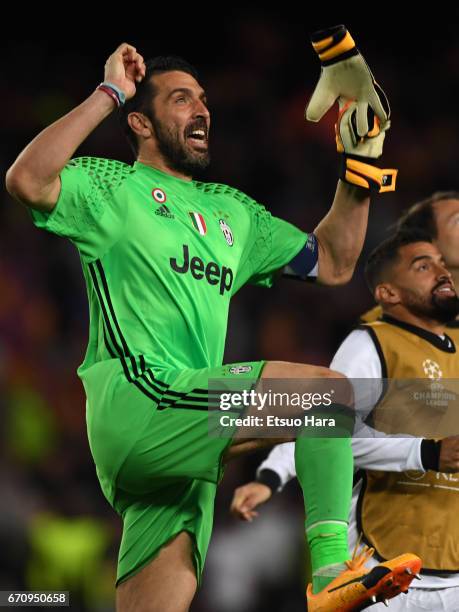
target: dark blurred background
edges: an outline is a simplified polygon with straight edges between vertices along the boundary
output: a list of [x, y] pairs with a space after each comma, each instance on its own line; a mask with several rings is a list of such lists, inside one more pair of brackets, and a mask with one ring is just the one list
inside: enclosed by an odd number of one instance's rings
[[[212, 165], [202, 180], [227, 183], [246, 192], [281, 217], [311, 231], [329, 208], [336, 188], [336, 157], [333, 130], [336, 108], [318, 124], [305, 124], [303, 110], [319, 75], [319, 63], [307, 41], [311, 30], [345, 22], [390, 100], [393, 126], [387, 137], [382, 165], [399, 168], [398, 191], [373, 198], [368, 235], [361, 262], [405, 207], [436, 190], [458, 189], [459, 129], [458, 96], [459, 65], [458, 8], [436, 13], [434, 3], [412, 11], [406, 22], [400, 20], [397, 6], [367, 4], [359, 10], [303, 14], [307, 5], [270, 11], [251, 8], [225, 13], [222, 5], [213, 11], [197, 6], [160, 12], [154, 7], [99, 8], [111, 16], [95, 19], [90, 8], [70, 5], [48, 15], [18, 14], [3, 22], [2, 42], [0, 167], [3, 175], [21, 150], [38, 132], [84, 100], [103, 79], [103, 63], [123, 40], [133, 44], [145, 58], [168, 53], [181, 54], [198, 67], [212, 109]], [[114, 578], [121, 523], [100, 492], [86, 438], [83, 390], [75, 371], [83, 357], [87, 338], [88, 312], [77, 252], [68, 242], [34, 229], [25, 209], [13, 202], [3, 187], [0, 212], [0, 589], [60, 589], [72, 591], [72, 610], [95, 612], [113, 611]], [[296, 483], [267, 505], [253, 524], [239, 524], [228, 515], [233, 488], [251, 479], [263, 455], [254, 455], [229, 466], [218, 495], [214, 532], [201, 591], [192, 608], [196, 612], [293, 612], [304, 609], [303, 503]], [[272, 291], [247, 287], [232, 302], [225, 361], [276, 359], [327, 365], [338, 345], [371, 301], [359, 267], [352, 282], [344, 288], [330, 289], [283, 280]], [[113, 115], [89, 137], [74, 156], [90, 155], [134, 161]]]

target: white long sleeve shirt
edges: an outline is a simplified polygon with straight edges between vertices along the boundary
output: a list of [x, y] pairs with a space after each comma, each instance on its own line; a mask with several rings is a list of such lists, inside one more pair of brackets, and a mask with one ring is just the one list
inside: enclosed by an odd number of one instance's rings
[[[352, 446], [355, 470], [361, 469], [400, 472], [408, 470], [424, 470], [421, 459], [421, 443], [422, 439], [406, 435], [401, 436], [390, 436], [364, 425], [357, 436], [352, 439]], [[376, 347], [369, 333], [361, 328], [350, 333], [340, 346], [330, 365], [331, 369], [342, 373], [351, 379], [374, 379], [371, 388], [374, 404], [382, 391], [382, 367]], [[277, 445], [258, 468], [257, 474], [264, 469], [269, 469], [278, 474], [281, 482], [281, 488], [296, 475], [294, 456], [295, 442]], [[446, 576], [426, 575], [416, 584], [416, 588], [445, 588], [459, 585], [459, 573]], [[358, 537], [356, 510], [362, 482], [357, 482], [353, 490], [349, 519], [349, 548], [353, 549]], [[366, 418], [368, 411], [368, 394], [364, 400], [357, 395], [361, 392], [358, 385], [355, 389], [355, 405], [362, 418]], [[367, 565], [372, 566], [377, 565], [377, 561], [373, 560]]]

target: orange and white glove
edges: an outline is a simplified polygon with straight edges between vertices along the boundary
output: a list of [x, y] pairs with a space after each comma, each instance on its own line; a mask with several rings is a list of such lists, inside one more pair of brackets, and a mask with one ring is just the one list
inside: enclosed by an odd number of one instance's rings
[[337, 149], [340, 156], [339, 167], [339, 177], [344, 181], [375, 192], [381, 193], [395, 190], [398, 170], [394, 169], [382, 169], [376, 166], [375, 162], [382, 154], [385, 135], [390, 126], [390, 120], [386, 121], [383, 128], [381, 128], [380, 120], [368, 106], [367, 113], [368, 134], [364, 137], [359, 136], [358, 129], [358, 103], [354, 101], [347, 101], [340, 98], [340, 108], [337, 122], [335, 126], [335, 133]]
[[314, 33], [311, 37], [312, 44], [321, 62], [321, 74], [312, 96], [305, 110], [305, 116], [308, 121], [318, 122], [339, 98], [356, 101], [356, 124], [357, 134], [361, 137], [367, 136], [372, 128], [368, 120], [368, 109], [372, 110], [379, 120], [382, 129], [390, 118], [390, 108], [387, 98], [382, 89], [376, 82], [371, 71], [362, 55], [358, 50], [352, 37], [344, 25], [339, 25]]

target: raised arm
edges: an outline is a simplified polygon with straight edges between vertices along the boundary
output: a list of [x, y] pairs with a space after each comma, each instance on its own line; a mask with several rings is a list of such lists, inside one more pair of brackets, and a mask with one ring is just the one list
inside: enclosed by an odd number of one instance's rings
[[[27, 145], [7, 172], [6, 185], [8, 191], [17, 201], [37, 209], [50, 212], [54, 207], [59, 197], [61, 185], [59, 175], [76, 150], [88, 136], [116, 107], [116, 96], [97, 88], [86, 100], [67, 114], [46, 128]], [[105, 65], [104, 83], [108, 82], [125, 94], [126, 100], [132, 97], [136, 90], [135, 83], [141, 81], [145, 74], [145, 67], [143, 58], [133, 46], [123, 42], [108, 59]]]
[[331, 209], [314, 231], [318, 244], [318, 282], [328, 285], [344, 284], [350, 280], [363, 245], [367, 227], [370, 191], [375, 192], [394, 191], [397, 171], [392, 169], [380, 169], [374, 163], [381, 156], [385, 132], [390, 126], [390, 107], [384, 92], [376, 82], [367, 64], [357, 48], [352, 37], [344, 26], [340, 25], [312, 34], [312, 44], [321, 62], [320, 78], [305, 111], [306, 118], [311, 121], [319, 121], [326, 111], [339, 101], [339, 112], [335, 130], [337, 148], [340, 158], [339, 182]]
[[352, 277], [356, 263], [363, 247], [367, 228], [370, 199], [368, 191], [339, 180], [333, 203], [329, 211], [314, 230], [318, 245], [318, 281], [323, 284], [330, 285], [337, 285], [347, 283]]

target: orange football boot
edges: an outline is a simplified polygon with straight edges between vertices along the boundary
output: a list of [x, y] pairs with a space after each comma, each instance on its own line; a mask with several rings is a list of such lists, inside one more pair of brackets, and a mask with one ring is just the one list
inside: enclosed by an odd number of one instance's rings
[[378, 602], [386, 603], [386, 601], [408, 591], [408, 587], [414, 578], [420, 579], [419, 572], [422, 565], [421, 559], [413, 554], [407, 553], [382, 563], [371, 569], [365, 566], [365, 562], [373, 555], [375, 549], [364, 546], [361, 551], [357, 554], [358, 543], [355, 548], [351, 560], [345, 562], [348, 568], [340, 574], [324, 589], [317, 594], [313, 594], [311, 583], [307, 589], [307, 612], [356, 612], [367, 608]]

